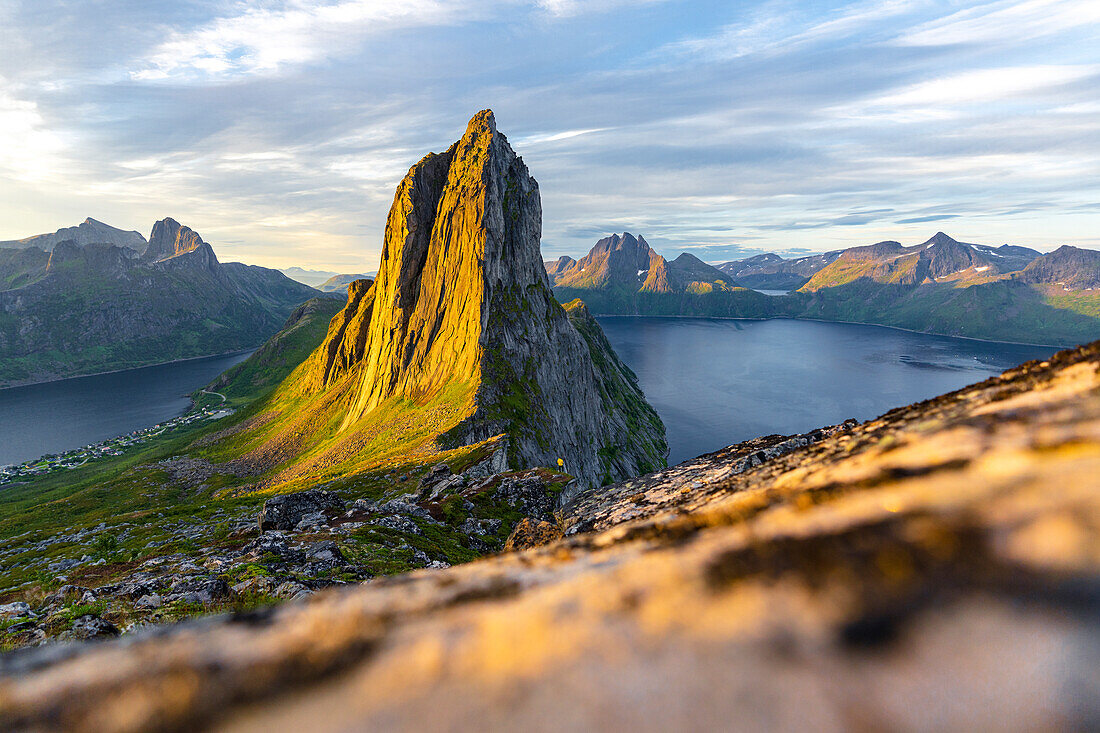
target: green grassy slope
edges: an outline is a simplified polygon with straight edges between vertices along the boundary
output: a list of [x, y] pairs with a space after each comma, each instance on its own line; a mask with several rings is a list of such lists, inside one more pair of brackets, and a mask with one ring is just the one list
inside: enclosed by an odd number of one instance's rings
[[[230, 405], [235, 405], [250, 402], [272, 390], [309, 356], [326, 335], [330, 319], [344, 307], [343, 302], [334, 299], [316, 298], [302, 304], [293, 312], [279, 331], [246, 360], [222, 374], [204, 389], [224, 395]], [[197, 401], [210, 399], [209, 395], [197, 393], [192, 397]]]
[[296, 306], [317, 293], [280, 275], [274, 284], [255, 268], [225, 266], [224, 271], [197, 266], [125, 265], [91, 265], [77, 259], [52, 266], [47, 276], [17, 289], [0, 292], [0, 386], [123, 369], [186, 358], [231, 352], [257, 345], [274, 332]]

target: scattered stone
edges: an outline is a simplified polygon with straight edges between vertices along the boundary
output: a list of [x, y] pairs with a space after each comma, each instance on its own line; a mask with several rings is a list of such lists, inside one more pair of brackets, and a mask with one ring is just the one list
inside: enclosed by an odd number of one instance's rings
[[65, 559], [51, 563], [47, 566], [50, 571], [56, 572], [69, 570], [80, 565], [82, 563], [78, 560], [69, 558], [70, 559]]
[[0, 618], [5, 619], [17, 618], [32, 615], [31, 607], [27, 602], [17, 601], [8, 604], [0, 605]]
[[76, 640], [83, 641], [108, 637], [117, 637], [120, 632], [114, 624], [93, 614], [87, 614], [76, 619], [70, 629], [59, 635], [60, 640]]
[[295, 529], [305, 516], [320, 513], [329, 520], [345, 512], [345, 502], [332, 492], [313, 489], [311, 490], [277, 496], [265, 501], [263, 508], [258, 518], [260, 532], [276, 529], [287, 530]]
[[134, 607], [141, 610], [156, 609], [162, 607], [163, 603], [163, 600], [159, 594], [149, 594], [141, 597], [134, 603]]
[[80, 586], [68, 584], [62, 586], [52, 593], [46, 596], [44, 600], [48, 604], [61, 604], [77, 597], [81, 597], [90, 589]]
[[378, 503], [370, 499], [360, 498], [354, 501], [352, 505], [352, 510], [355, 512], [365, 512], [372, 513], [378, 511]]
[[280, 598], [293, 599], [301, 598], [313, 594], [307, 587], [294, 581], [286, 581], [275, 588], [273, 595]]
[[271, 595], [275, 590], [277, 583], [273, 578], [266, 576], [254, 576], [243, 581], [237, 584], [232, 587], [234, 594], [241, 595], [257, 594], [258, 595]]
[[379, 518], [374, 524], [405, 533], [420, 535], [422, 533], [420, 529], [416, 524], [406, 517], [401, 515], [396, 514]]
[[347, 560], [334, 541], [323, 541], [307, 546], [306, 551], [306, 557], [310, 560], [316, 562], [323, 562], [337, 564], [346, 564]]
[[285, 537], [274, 533], [265, 533], [244, 547], [244, 553], [255, 559], [260, 559], [269, 554], [278, 557], [281, 562], [289, 564], [300, 562], [303, 554], [298, 550], [291, 548]]
[[172, 583], [170, 593], [165, 597], [164, 602], [171, 603], [179, 601], [207, 605], [229, 596], [229, 589], [226, 583], [219, 578], [208, 576], [193, 576], [181, 578]]
[[454, 475], [449, 466], [445, 463], [439, 463], [428, 470], [419, 480], [418, 486], [422, 493], [442, 481]]
[[304, 515], [294, 528], [298, 531], [302, 531], [323, 526], [327, 524], [327, 518], [323, 512], [316, 512]]
[[387, 502], [379, 506], [378, 511], [388, 514], [397, 514], [411, 516], [430, 521], [435, 521], [427, 511], [421, 507], [414, 504], [402, 497]]
[[469, 518], [460, 526], [460, 531], [469, 536], [481, 536], [491, 534], [495, 534], [499, 531], [502, 524], [501, 520], [497, 519], [485, 519]]
[[556, 507], [556, 498], [549, 492], [543, 479], [537, 471], [528, 471], [521, 474], [505, 474], [494, 491], [494, 497], [511, 504], [532, 520], [549, 522], [553, 520], [553, 513]]

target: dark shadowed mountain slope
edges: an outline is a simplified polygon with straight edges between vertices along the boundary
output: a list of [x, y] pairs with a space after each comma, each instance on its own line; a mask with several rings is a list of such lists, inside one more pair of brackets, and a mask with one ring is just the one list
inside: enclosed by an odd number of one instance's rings
[[1019, 275], [1020, 280], [1030, 283], [1054, 285], [1062, 286], [1066, 290], [1094, 290], [1100, 287], [1100, 252], [1094, 250], [1082, 249], [1065, 245], [1048, 254], [1039, 257], [1030, 262]]
[[801, 287], [818, 271], [835, 260], [841, 254], [840, 250], [793, 259], [785, 259], [774, 253], [768, 253], [741, 260], [726, 262], [715, 267], [734, 278], [745, 287], [767, 290], [795, 290]]
[[49, 253], [35, 247], [0, 249], [0, 291], [21, 287], [44, 276], [50, 257]]
[[212, 248], [191, 230], [169, 219], [155, 224], [149, 248], [141, 255], [133, 248], [105, 243], [79, 244], [68, 240], [56, 243], [43, 270], [32, 269], [0, 294], [0, 385], [47, 380], [233, 351], [255, 346], [274, 333], [297, 305], [320, 293], [273, 270], [234, 263], [220, 264]]
[[19, 248], [32, 247], [48, 252], [58, 243], [64, 241], [71, 241], [79, 245], [98, 243], [105, 243], [128, 248], [140, 252], [146, 248], [146, 239], [138, 232], [121, 230], [98, 221], [89, 217], [78, 226], [62, 228], [53, 233], [37, 235], [18, 240], [0, 241], [0, 248]]

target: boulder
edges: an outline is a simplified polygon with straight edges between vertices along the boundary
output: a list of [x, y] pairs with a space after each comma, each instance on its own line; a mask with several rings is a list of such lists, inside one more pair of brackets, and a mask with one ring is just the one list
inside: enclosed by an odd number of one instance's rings
[[258, 518], [260, 532], [271, 530], [295, 530], [304, 517], [320, 513], [327, 519], [335, 518], [345, 511], [345, 502], [330, 491], [313, 489], [305, 491], [277, 496], [266, 501]]
[[519, 521], [505, 543], [505, 551], [518, 551], [540, 546], [559, 539], [563, 536], [561, 528], [556, 524], [546, 521], [533, 520], [528, 518]]
[[225, 598], [229, 595], [229, 589], [226, 583], [219, 578], [211, 576], [192, 576], [180, 578], [171, 584], [170, 591], [164, 600], [169, 603], [180, 601], [188, 603], [194, 603], [206, 605]]
[[146, 610], [160, 608], [163, 604], [163, 600], [159, 594], [149, 594], [141, 597], [134, 604], [135, 609]]
[[32, 615], [31, 607], [27, 602], [17, 601], [8, 604], [0, 605], [0, 619], [10, 619], [23, 617]]
[[75, 619], [71, 628], [58, 636], [62, 640], [72, 640], [83, 641], [102, 638], [115, 637], [119, 635], [119, 630], [114, 624], [93, 614], [88, 614]]
[[308, 560], [312, 562], [316, 562], [331, 563], [335, 565], [340, 565], [348, 563], [346, 559], [334, 541], [323, 541], [307, 546], [305, 553]]

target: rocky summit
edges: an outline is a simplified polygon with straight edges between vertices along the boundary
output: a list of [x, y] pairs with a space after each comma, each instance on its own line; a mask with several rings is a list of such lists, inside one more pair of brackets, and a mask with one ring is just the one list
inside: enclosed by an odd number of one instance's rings
[[193, 230], [169, 218], [154, 223], [148, 243], [138, 234], [122, 232], [92, 219], [54, 234], [26, 239], [19, 249], [0, 245], [0, 387], [129, 368], [173, 360], [224, 353], [256, 345], [278, 330], [280, 324], [298, 305], [322, 293], [266, 268], [219, 262], [212, 247]]
[[397, 189], [387, 222], [380, 267], [375, 282], [352, 282], [347, 307], [334, 319], [327, 338], [287, 388], [340, 407], [340, 433], [357, 431], [397, 400], [423, 406], [449, 396], [458, 419], [441, 431], [439, 445], [453, 447], [505, 436], [512, 467], [556, 466], [559, 459], [583, 487], [605, 483], [662, 466], [667, 452], [662, 423], [639, 391], [634, 375], [614, 355], [596, 323], [578, 303], [567, 310], [555, 301], [540, 255], [541, 205], [538, 186], [487, 110], [474, 116], [461, 139], [442, 154], [430, 154], [412, 167]]
[[[206, 620], [96, 644], [26, 650], [0, 661], [0, 726], [12, 730], [144, 731], [159, 730], [507, 730], [616, 729], [648, 731], [717, 729], [1088, 730], [1100, 722], [1100, 624], [1098, 618], [1100, 492], [1100, 342], [1015, 368], [996, 378], [859, 424], [849, 422], [794, 436], [767, 436], [615, 485], [583, 492], [553, 521], [523, 522], [527, 550], [321, 593], [268, 610]], [[114, 630], [82, 616], [71, 633], [110, 639]], [[27, 603], [0, 606], [9, 623], [33, 625]], [[298, 513], [336, 511], [331, 498], [317, 494]], [[220, 591], [191, 581], [170, 590], [180, 596]], [[266, 535], [252, 553], [271, 553], [279, 538]]]
[[607, 289], [638, 293], [659, 294], [695, 292], [727, 291], [741, 287], [732, 277], [685, 252], [670, 262], [652, 249], [643, 237], [624, 232], [621, 236], [617, 233], [599, 240], [587, 255], [577, 262], [565, 257], [543, 264], [556, 287], [564, 290]]
[[[1100, 334], [1100, 252], [1064, 246], [1048, 254], [1015, 245], [990, 246], [957, 241], [942, 231], [912, 247], [890, 240], [788, 260], [770, 253], [713, 267], [686, 253], [668, 261], [653, 252], [643, 238], [625, 234], [604, 238], [580, 261], [565, 257], [544, 263], [561, 301], [581, 297], [597, 315], [641, 315], [755, 318], [799, 318], [884, 325], [930, 333], [974, 338], [1067, 346], [1092, 341]], [[765, 295], [748, 287], [788, 292]]]

